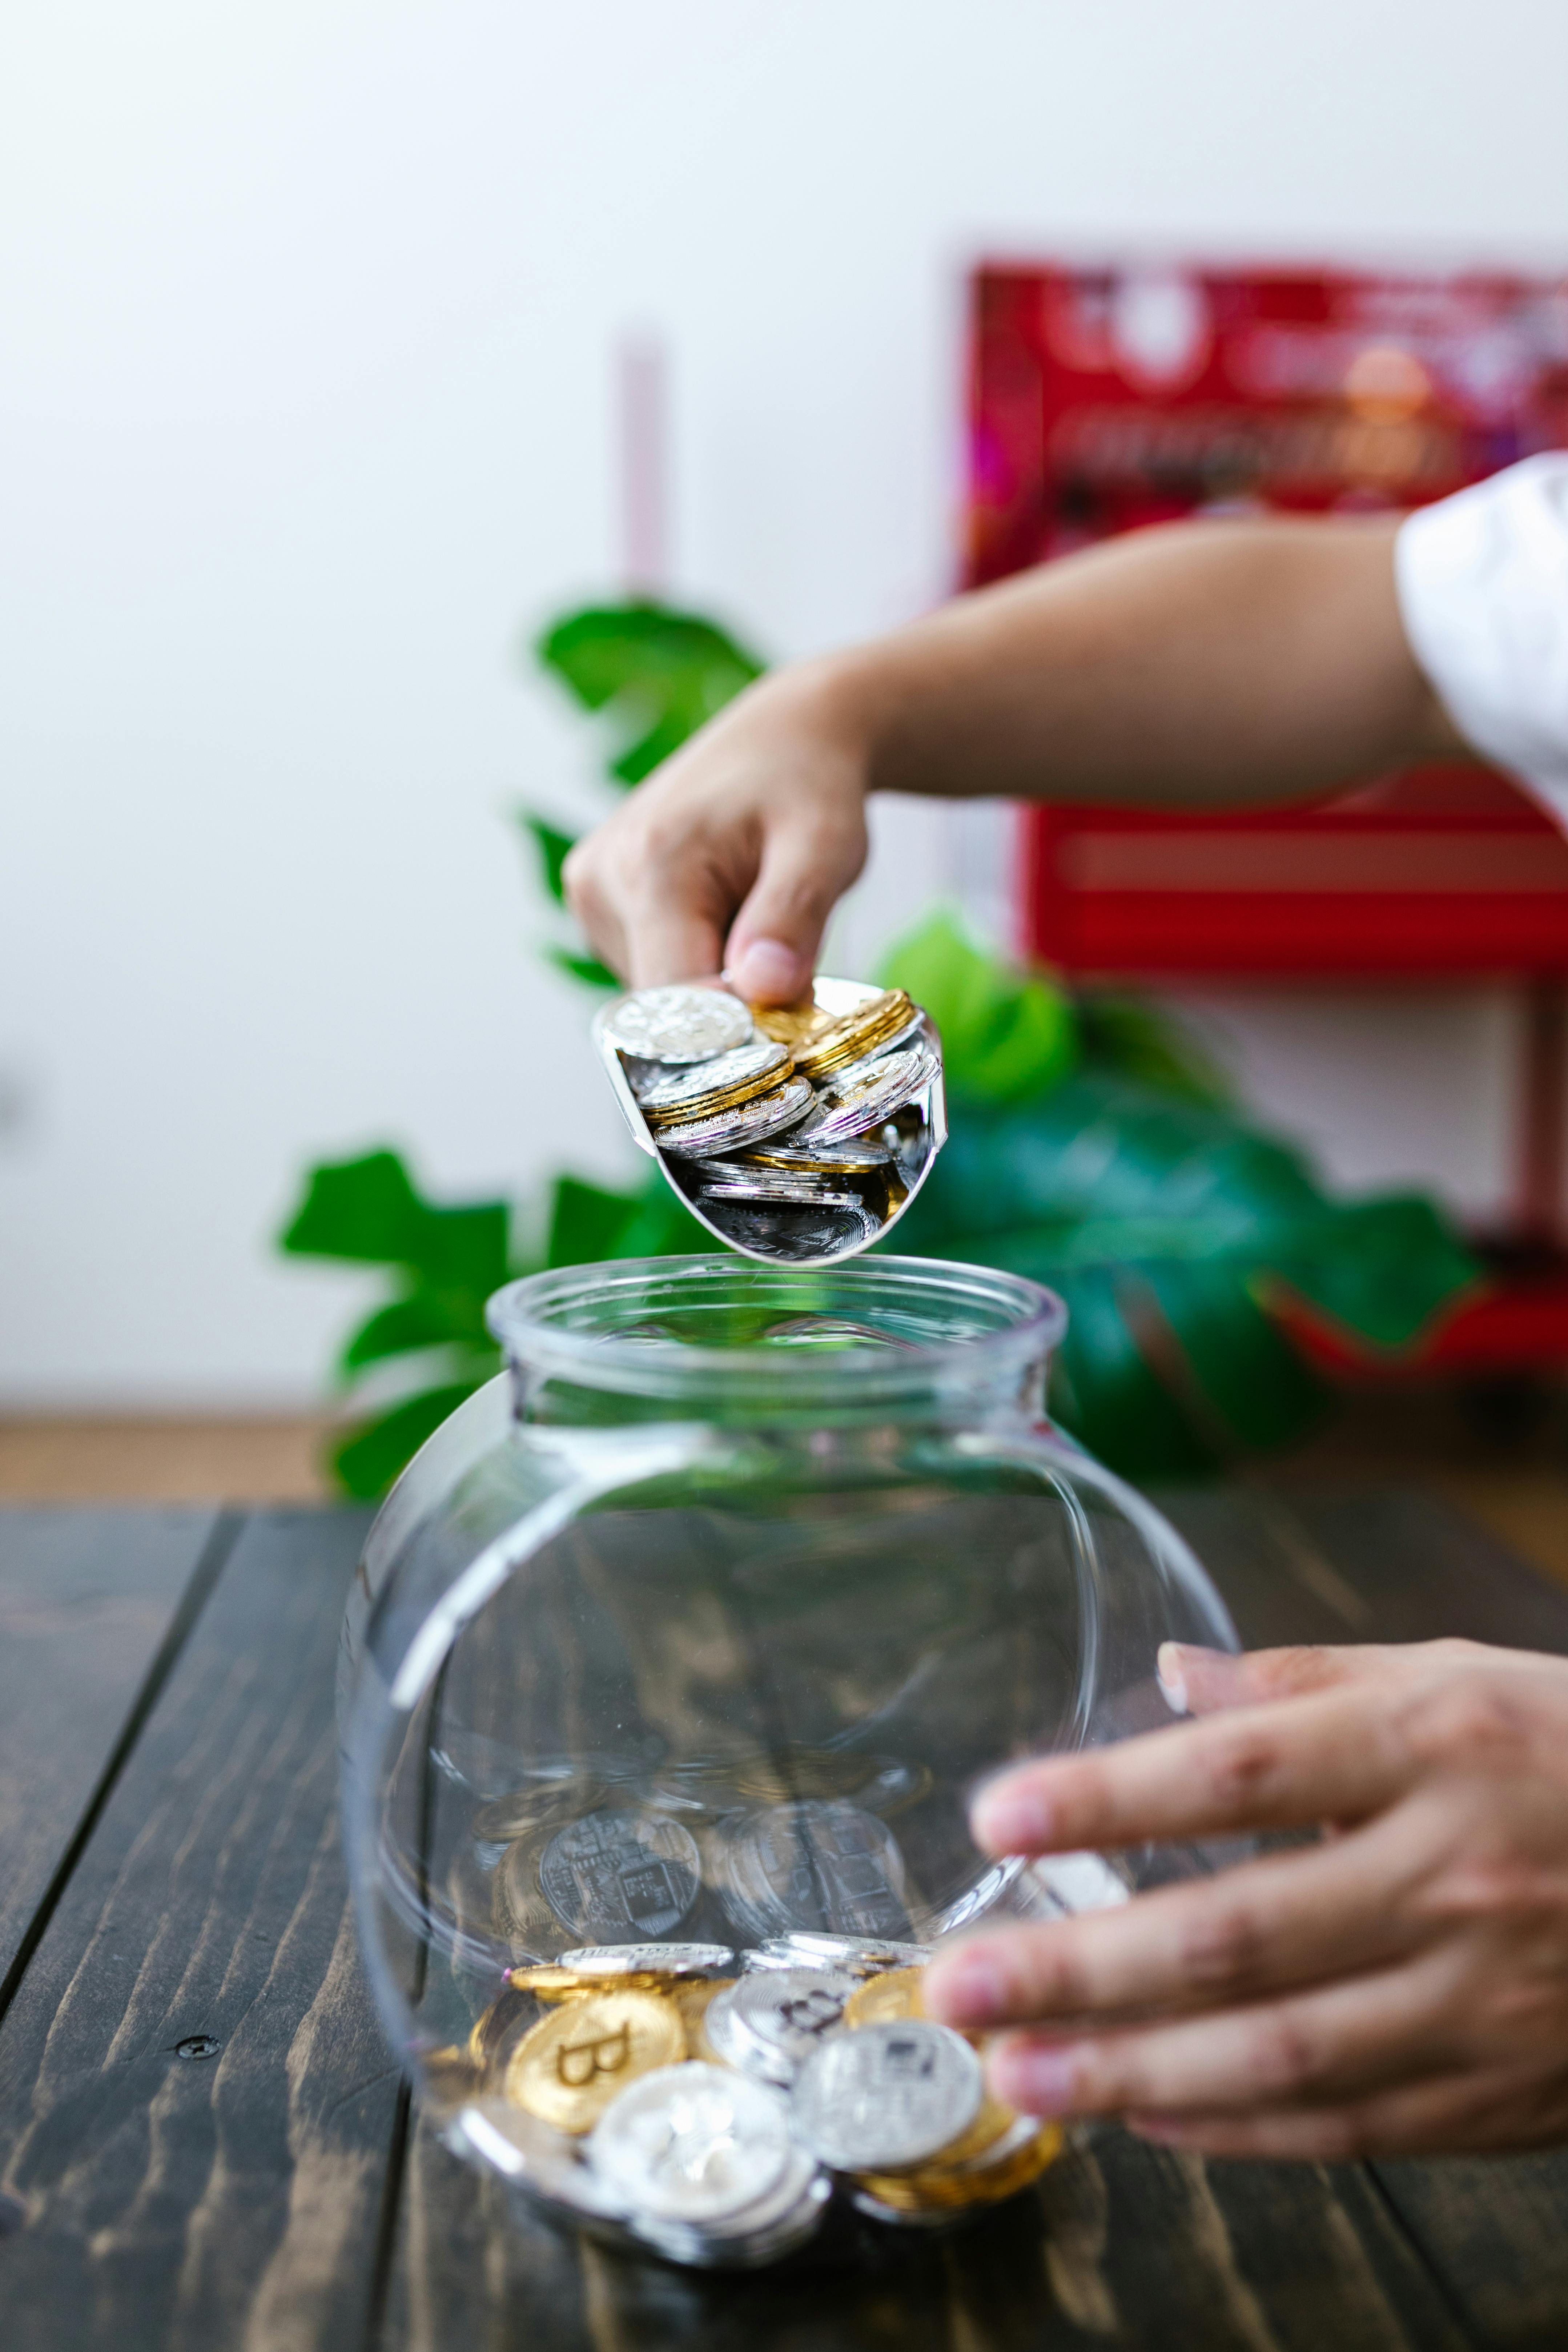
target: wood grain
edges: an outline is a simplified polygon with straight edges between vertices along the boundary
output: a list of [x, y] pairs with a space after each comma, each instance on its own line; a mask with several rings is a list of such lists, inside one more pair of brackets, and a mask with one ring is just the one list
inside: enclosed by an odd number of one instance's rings
[[1063, 2352], [1088, 2346], [1120, 2352], [1467, 2352], [1466, 2342], [1404, 2234], [1358, 2172], [1332, 2176], [1314, 2168], [1214, 2166], [1149, 2148], [1117, 2130], [1094, 2133], [1032, 2191], [950, 2233], [900, 2231], [837, 2216], [822, 2240], [791, 2263], [761, 2273], [721, 2276], [680, 2271], [573, 2240], [457, 2162], [420, 2125], [410, 2150], [382, 2345], [389, 2352], [437, 2352], [455, 2343], [488, 2352]]
[[5, 1985], [34, 1919], [97, 1793], [106, 1767], [163, 1645], [216, 1524], [213, 1511], [38, 1510], [0, 1510], [0, 1988]]
[[137, 1738], [0, 2030], [0, 2177], [26, 2212], [25, 2227], [0, 2242], [7, 2345], [192, 2347], [345, 2345], [363, 2327], [398, 2084], [353, 1958], [338, 1842], [331, 1685], [336, 1633], [364, 1520], [359, 1513], [279, 1514], [248, 1522]]

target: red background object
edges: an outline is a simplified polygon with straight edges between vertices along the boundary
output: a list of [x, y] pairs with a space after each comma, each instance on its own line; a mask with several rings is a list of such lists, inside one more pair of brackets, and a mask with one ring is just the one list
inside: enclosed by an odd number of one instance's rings
[[[965, 584], [980, 585], [1117, 532], [1205, 510], [1369, 511], [1405, 509], [1441, 497], [1540, 449], [1568, 446], [1568, 291], [1562, 281], [1497, 272], [1436, 278], [1321, 270], [1136, 269], [983, 268], [973, 282]], [[1568, 975], [1568, 838], [1519, 786], [1481, 768], [1436, 768], [1379, 781], [1311, 807], [1197, 816], [1054, 804], [1023, 812], [1021, 936], [1028, 953], [1075, 976], [1157, 980], [1203, 974], [1319, 979], [1517, 977], [1527, 983], [1516, 1237], [1555, 1240], [1561, 1204], [1563, 982]], [[1568, 1276], [1520, 1276], [1459, 1314], [1420, 1358], [1487, 1368], [1568, 1359]], [[1337, 1343], [1302, 1329], [1314, 1352], [1332, 1361]]]

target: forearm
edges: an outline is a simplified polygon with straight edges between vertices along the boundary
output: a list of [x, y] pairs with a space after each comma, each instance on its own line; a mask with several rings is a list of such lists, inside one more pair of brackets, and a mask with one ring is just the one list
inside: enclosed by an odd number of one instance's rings
[[856, 744], [868, 788], [921, 793], [1050, 797], [1196, 805], [1289, 800], [1420, 757], [1466, 757], [1466, 750], [1412, 658], [1400, 621], [1393, 572], [1393, 521], [1264, 520], [1184, 524], [1135, 535], [955, 602], [900, 633], [780, 677], [779, 688], [815, 707], [820, 723]]

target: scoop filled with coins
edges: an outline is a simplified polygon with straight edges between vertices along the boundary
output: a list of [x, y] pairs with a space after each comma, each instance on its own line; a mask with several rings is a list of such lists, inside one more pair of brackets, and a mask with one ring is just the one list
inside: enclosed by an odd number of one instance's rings
[[794, 1265], [830, 1264], [852, 1257], [890, 1229], [918, 1192], [946, 1135], [941, 1045], [933, 1023], [904, 991], [818, 976], [809, 1000], [785, 1008], [750, 1006], [716, 982], [643, 989], [616, 1001], [595, 1017], [595, 1037], [631, 1133], [698, 1220], [726, 1246], [759, 1261]]
[[475, 2026], [467, 2051], [439, 2053], [458, 2082], [457, 2135], [547, 2209], [598, 2232], [700, 2267], [752, 2267], [782, 2259], [816, 2233], [836, 2193], [870, 2219], [901, 2228], [946, 2226], [1029, 2187], [1060, 2152], [1061, 2129], [1005, 2109], [985, 2091], [980, 2057], [970, 2038], [923, 2017], [920, 1988], [929, 1948], [883, 1937], [805, 1933], [771, 1938], [745, 1951], [703, 1943], [661, 1942], [582, 1948], [509, 1972], [506, 1989]]

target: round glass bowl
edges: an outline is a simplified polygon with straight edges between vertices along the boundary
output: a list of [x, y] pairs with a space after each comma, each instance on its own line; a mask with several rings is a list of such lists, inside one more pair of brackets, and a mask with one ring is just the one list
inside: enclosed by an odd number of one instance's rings
[[[345, 1830], [363, 1949], [386, 2032], [444, 2126], [504, 2075], [507, 2040], [540, 2014], [505, 1973], [576, 1948], [675, 1938], [742, 1948], [802, 1931], [927, 1942], [961, 1927], [1121, 1899], [1129, 1886], [1205, 1866], [1195, 1851], [994, 1864], [973, 1845], [966, 1811], [978, 1784], [1012, 1759], [1114, 1739], [1170, 1720], [1154, 1675], [1163, 1639], [1237, 1646], [1224, 1607], [1184, 1542], [1144, 1500], [1054, 1432], [1044, 1415], [1046, 1365], [1067, 1318], [1053, 1295], [1005, 1274], [893, 1256], [806, 1272], [714, 1256], [585, 1266], [533, 1276], [498, 1294], [489, 1313], [510, 1368], [451, 1417], [402, 1477], [372, 1529], [344, 1626], [340, 1686]], [[476, 2160], [509, 2168], [505, 2135], [483, 2128], [453, 2134]]]

